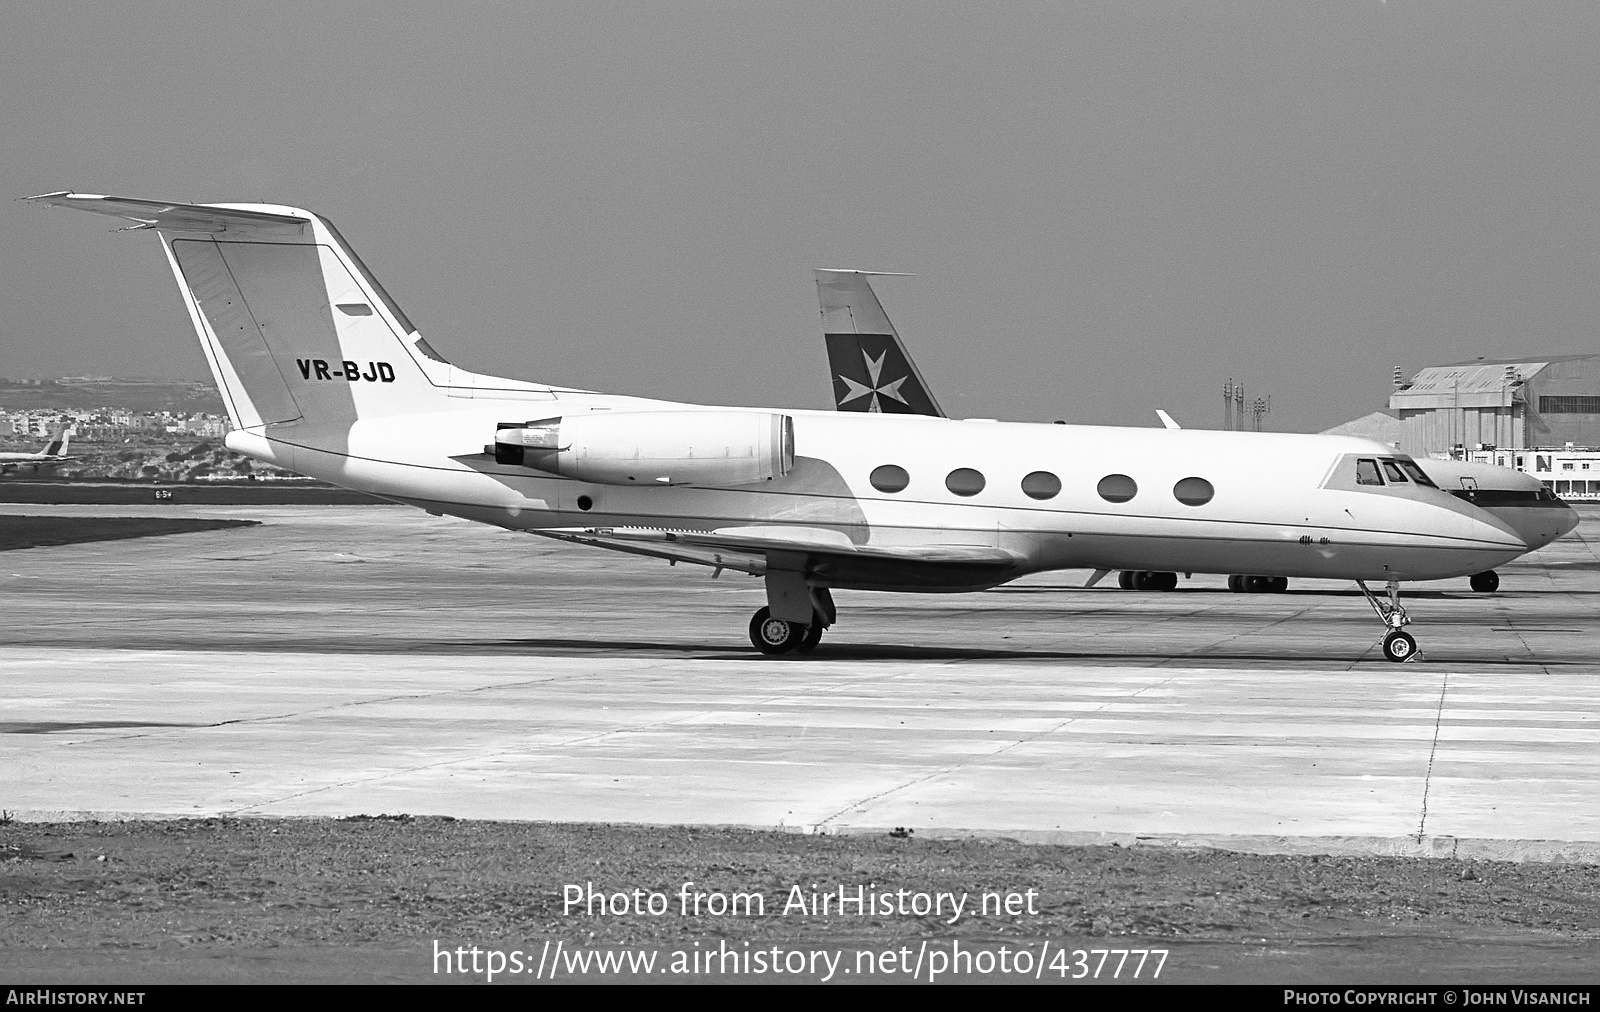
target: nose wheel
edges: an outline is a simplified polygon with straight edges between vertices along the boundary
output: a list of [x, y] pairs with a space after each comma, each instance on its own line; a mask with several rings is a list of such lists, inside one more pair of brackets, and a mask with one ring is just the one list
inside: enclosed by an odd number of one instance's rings
[[1364, 581], [1357, 582], [1367, 600], [1388, 629], [1381, 642], [1383, 653], [1388, 660], [1398, 663], [1407, 661], [1417, 654], [1416, 640], [1402, 628], [1411, 623], [1409, 616], [1399, 599], [1399, 582], [1395, 580], [1387, 581], [1386, 599], [1378, 597], [1369, 590]]
[[1392, 630], [1384, 636], [1382, 643], [1382, 649], [1387, 659], [1393, 662], [1404, 662], [1416, 652], [1416, 642], [1410, 634], [1399, 630]]

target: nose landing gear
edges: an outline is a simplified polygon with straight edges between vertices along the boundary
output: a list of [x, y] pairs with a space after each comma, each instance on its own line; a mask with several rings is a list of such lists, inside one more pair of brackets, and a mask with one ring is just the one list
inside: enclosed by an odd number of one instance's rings
[[1412, 658], [1417, 652], [1416, 640], [1402, 628], [1411, 623], [1409, 616], [1399, 599], [1399, 582], [1393, 579], [1387, 582], [1387, 600], [1380, 599], [1369, 590], [1364, 581], [1357, 580], [1357, 584], [1370, 604], [1388, 629], [1382, 640], [1382, 650], [1388, 660], [1399, 663]]

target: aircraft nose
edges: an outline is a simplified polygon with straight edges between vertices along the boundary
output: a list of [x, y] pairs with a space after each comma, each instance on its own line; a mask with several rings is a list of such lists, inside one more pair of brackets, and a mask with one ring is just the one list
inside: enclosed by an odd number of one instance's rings
[[1564, 536], [1578, 527], [1581, 521], [1581, 515], [1570, 505], [1564, 505], [1564, 511], [1561, 516], [1559, 537]]

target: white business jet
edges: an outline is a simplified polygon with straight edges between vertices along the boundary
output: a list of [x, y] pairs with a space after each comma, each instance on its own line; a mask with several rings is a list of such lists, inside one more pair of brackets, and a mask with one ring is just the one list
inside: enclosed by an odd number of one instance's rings
[[35, 453], [15, 452], [0, 452], [0, 477], [42, 476], [50, 474], [61, 465], [72, 461], [77, 458], [65, 455], [71, 435], [71, 428], [60, 425], [51, 435], [44, 449]]
[[763, 576], [768, 600], [750, 622], [751, 641], [764, 654], [811, 649], [837, 617], [833, 589], [945, 592], [979, 590], [1045, 570], [1173, 567], [1194, 572], [1258, 572], [1385, 582], [1387, 594], [1366, 594], [1385, 626], [1384, 653], [1397, 662], [1414, 655], [1399, 584], [1484, 571], [1524, 553], [1528, 546], [1507, 524], [1435, 487], [1411, 459], [1365, 440], [1344, 437], [965, 421], [920, 415], [716, 407], [610, 395], [475, 374], [453, 365], [431, 347], [328, 220], [298, 207], [258, 204], [196, 205], [63, 192], [28, 198], [38, 203], [112, 214], [157, 234], [230, 412], [229, 448], [268, 463], [434, 512], [577, 543]]
[[[944, 417], [944, 413], [872, 289], [869, 278], [888, 275], [881, 272], [819, 269], [815, 274], [837, 411], [903, 413]], [[1580, 521], [1576, 512], [1533, 476], [1495, 465], [1465, 461], [1428, 459], [1424, 473], [1442, 489], [1486, 511], [1514, 530], [1532, 552], [1573, 531]], [[1123, 568], [1118, 577], [1122, 589], [1171, 590], [1177, 586], [1177, 573], [1170, 570], [1141, 571]], [[1232, 574], [1228, 578], [1229, 590], [1278, 593], [1288, 589], [1287, 577]], [[1499, 575], [1492, 570], [1471, 574], [1470, 587], [1479, 592], [1493, 592], [1499, 587]], [[1165, 429], [1181, 428], [1165, 410], [1155, 411]]]

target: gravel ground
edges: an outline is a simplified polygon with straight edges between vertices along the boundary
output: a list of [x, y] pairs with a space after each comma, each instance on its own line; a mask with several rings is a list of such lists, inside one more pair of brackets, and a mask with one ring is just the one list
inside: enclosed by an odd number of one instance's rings
[[[1008, 841], [810, 836], [726, 829], [480, 822], [383, 816], [338, 820], [204, 820], [0, 825], [0, 976], [14, 981], [154, 974], [153, 979], [360, 979], [377, 952], [425, 977], [429, 943], [531, 950], [554, 938], [573, 946], [650, 946], [819, 944], [881, 947], [935, 941], [1153, 947], [1203, 954], [1214, 979], [1274, 979], [1275, 972], [1348, 972], [1353, 950], [1364, 979], [1422, 980], [1431, 966], [1478, 967], [1477, 982], [1520, 967], [1531, 980], [1600, 979], [1600, 866], [1423, 859], [1265, 856], [1203, 850], [1025, 845]], [[796, 884], [805, 893], [850, 888], [972, 895], [965, 916], [804, 916], [781, 909]], [[638, 889], [663, 893], [670, 912], [616, 915], [563, 910], [563, 888], [591, 884], [608, 894]], [[685, 881], [697, 892], [762, 893], [766, 916], [682, 916], [680, 893]], [[985, 891], [1015, 895], [1016, 916], [971, 911]]]

